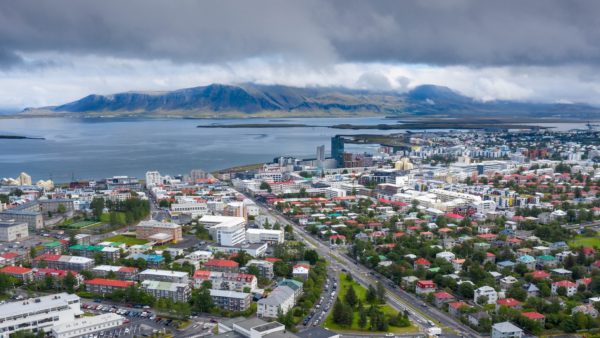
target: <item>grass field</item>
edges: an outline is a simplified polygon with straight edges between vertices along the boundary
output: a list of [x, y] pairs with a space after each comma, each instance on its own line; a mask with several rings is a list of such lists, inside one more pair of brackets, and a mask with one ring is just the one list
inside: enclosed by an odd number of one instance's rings
[[568, 245], [574, 248], [575, 248], [583, 246], [587, 246], [600, 248], [600, 237], [592, 237], [580, 236], [576, 236], [573, 240], [569, 241]]
[[142, 244], [146, 244], [148, 241], [144, 239], [139, 239], [131, 236], [121, 235], [117, 235], [115, 236], [109, 237], [105, 239], [105, 241], [116, 242], [120, 242], [124, 243], [129, 246], [134, 245]]
[[90, 221], [81, 221], [67, 225], [68, 228], [76, 229], [80, 229], [91, 226], [100, 222]]
[[[333, 322], [333, 312], [331, 312], [324, 323], [324, 327], [338, 332], [343, 332], [350, 333], [355, 332], [368, 333], [372, 333], [373, 331], [368, 330], [369, 324], [365, 329], [361, 329], [358, 325], [359, 317], [358, 311], [355, 311], [352, 326], [348, 328], [347, 327], [343, 327]], [[348, 289], [352, 285], [356, 293], [358, 299], [364, 300], [367, 292], [367, 290], [355, 281], [351, 282], [347, 280], [347, 275], [344, 273], [340, 273], [340, 287], [338, 297], [343, 300]], [[387, 332], [403, 334], [401, 333], [409, 333], [418, 332], [418, 328], [412, 325], [408, 327], [401, 327], [389, 326], [389, 330]], [[380, 307], [381, 309], [386, 315], [393, 316], [397, 315], [398, 311], [395, 310], [390, 306], [386, 304]]]

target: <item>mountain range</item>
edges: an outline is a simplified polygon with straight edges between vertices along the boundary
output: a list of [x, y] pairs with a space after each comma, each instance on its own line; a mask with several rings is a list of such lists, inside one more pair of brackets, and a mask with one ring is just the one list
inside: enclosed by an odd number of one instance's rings
[[559, 104], [506, 101], [480, 101], [463, 95], [447, 87], [431, 85], [421, 85], [407, 92], [357, 90], [335, 87], [324, 87], [302, 88], [279, 85], [261, 85], [248, 83], [237, 85], [214, 84], [165, 92], [127, 92], [108, 95], [89, 95], [79, 100], [56, 106], [24, 109], [20, 114], [33, 116], [48, 115], [98, 117], [138, 116], [145, 117], [224, 117], [301, 117], [324, 116], [367, 116], [371, 115], [404, 116], [446, 116], [455, 117], [478, 116], [531, 117], [584, 118], [600, 118], [600, 108], [586, 104]]

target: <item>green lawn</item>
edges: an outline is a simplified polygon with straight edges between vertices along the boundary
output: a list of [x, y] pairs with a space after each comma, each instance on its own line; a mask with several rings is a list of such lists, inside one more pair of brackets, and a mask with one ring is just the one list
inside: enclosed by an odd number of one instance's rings
[[[361, 329], [358, 325], [359, 317], [358, 311], [354, 312], [353, 322], [351, 327], [343, 327], [333, 322], [333, 310], [324, 322], [324, 327], [338, 332], [344, 332], [349, 333], [356, 332], [369, 333], [374, 332], [368, 330], [368, 324], [365, 329]], [[348, 289], [352, 285], [356, 293], [358, 299], [364, 300], [367, 292], [367, 290], [355, 281], [351, 282], [347, 280], [347, 275], [344, 273], [340, 273], [340, 281], [338, 297], [343, 300]], [[389, 326], [389, 330], [386, 332], [397, 333], [409, 333], [418, 332], [418, 328], [412, 325], [408, 327], [401, 327]], [[381, 305], [381, 310], [386, 314], [390, 316], [395, 316], [398, 312], [387, 304]]]
[[79, 229], [84, 228], [98, 223], [100, 222], [90, 221], [82, 221], [71, 224], [70, 223], [67, 227], [69, 228], [76, 229]]
[[144, 239], [139, 239], [132, 236], [121, 235], [117, 235], [115, 236], [109, 237], [105, 239], [105, 241], [116, 242], [120, 242], [124, 243], [129, 246], [134, 245], [142, 244], [146, 244], [148, 241]]
[[572, 247], [575, 248], [583, 246], [587, 246], [600, 248], [600, 237], [587, 237], [579, 235], [580, 236], [577, 236], [572, 240], [567, 243]]

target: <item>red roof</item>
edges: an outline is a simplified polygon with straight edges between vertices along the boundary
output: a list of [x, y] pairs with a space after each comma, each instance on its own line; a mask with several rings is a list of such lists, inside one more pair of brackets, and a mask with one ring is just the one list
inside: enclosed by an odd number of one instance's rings
[[274, 257], [267, 257], [263, 260], [273, 263], [274, 263], [278, 261], [281, 261], [281, 259]]
[[196, 270], [194, 273], [193, 278], [196, 279], [207, 279], [210, 277], [211, 271], [205, 270]]
[[469, 306], [468, 304], [462, 301], [455, 301], [457, 302], [452, 302], [448, 303], [448, 306], [455, 309], [459, 309], [464, 306]]
[[423, 258], [417, 258], [419, 259], [415, 260], [414, 264], [419, 265], [431, 265], [431, 264], [427, 259]]
[[435, 288], [436, 286], [436, 284], [431, 280], [420, 280], [416, 282], [417, 287], [424, 288]]
[[594, 248], [590, 247], [584, 247], [583, 246], [582, 251], [585, 255], [592, 255], [596, 253], [594, 252], [596, 252]]
[[445, 216], [449, 218], [455, 219], [459, 219], [458, 220], [465, 218], [463, 216], [455, 213], [446, 213]]
[[575, 287], [576, 285], [575, 283], [567, 280], [561, 280], [563, 281], [554, 282], [553, 285], [556, 285], [558, 287]]
[[28, 273], [32, 271], [32, 269], [24, 267], [16, 266], [6, 266], [1, 269], [0, 268], [0, 273], [13, 274], [23, 274]]
[[592, 282], [592, 278], [590, 277], [586, 277], [588, 278], [584, 278], [577, 280], [577, 283], [579, 283], [583, 284], [588, 285]]
[[133, 281], [128, 281], [116, 280], [100, 278], [93, 278], [95, 279], [86, 280], [84, 284], [91, 285], [109, 286], [111, 287], [126, 288], [135, 284], [134, 283]]
[[[65, 277], [70, 271], [66, 270], [47, 268], [38, 268], [35, 272], [36, 275], [40, 275], [44, 276], [49, 275], [61, 277]], [[77, 275], [77, 272], [71, 272], [72, 275], [75, 276]]]
[[496, 257], [496, 255], [490, 252], [486, 252], [486, 257]]
[[547, 272], [542, 270], [538, 270], [531, 273], [533, 278], [536, 279], [541, 279], [550, 277], [550, 273]]
[[449, 293], [444, 291], [440, 291], [433, 294], [433, 296], [437, 299], [453, 299], [454, 297], [450, 294]]
[[39, 261], [43, 260], [48, 261], [57, 261], [60, 259], [61, 255], [55, 254], [42, 254], [42, 255], [35, 257], [34, 260]]
[[527, 318], [534, 320], [545, 319], [545, 317], [543, 314], [536, 312], [524, 312], [520, 314]]
[[11, 252], [6, 252], [8, 253], [4, 253], [0, 255], [0, 257], [7, 259], [11, 259], [17, 257], [18, 255], [17, 253]]
[[205, 266], [225, 267], [230, 267], [235, 268], [239, 266], [239, 263], [235, 261], [231, 260], [215, 259], [209, 259], [205, 264]]
[[521, 304], [521, 302], [513, 298], [504, 298], [502, 299], [498, 299], [497, 302], [498, 305], [504, 305], [502, 306], [512, 307], [517, 306]]
[[133, 267], [128, 267], [124, 266], [118, 269], [119, 272], [129, 273], [133, 273], [137, 271], [137, 268]]

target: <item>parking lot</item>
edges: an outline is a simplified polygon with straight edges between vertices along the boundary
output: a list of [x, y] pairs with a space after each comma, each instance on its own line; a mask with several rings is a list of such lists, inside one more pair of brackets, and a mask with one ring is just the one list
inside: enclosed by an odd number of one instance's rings
[[93, 336], [88, 338], [109, 337], [120, 337], [147, 336], [157, 332], [170, 332], [175, 336], [182, 336], [191, 334], [200, 335], [210, 333], [216, 323], [216, 319], [198, 317], [194, 316], [189, 320], [193, 321], [186, 328], [179, 330], [175, 325], [178, 323], [172, 319], [167, 318], [163, 318], [155, 314], [151, 309], [139, 306], [135, 307], [125, 307], [116, 303], [96, 302], [86, 300], [82, 302], [82, 309], [84, 312], [96, 315], [98, 314], [112, 312], [126, 317], [125, 324], [119, 327], [99, 332]]

